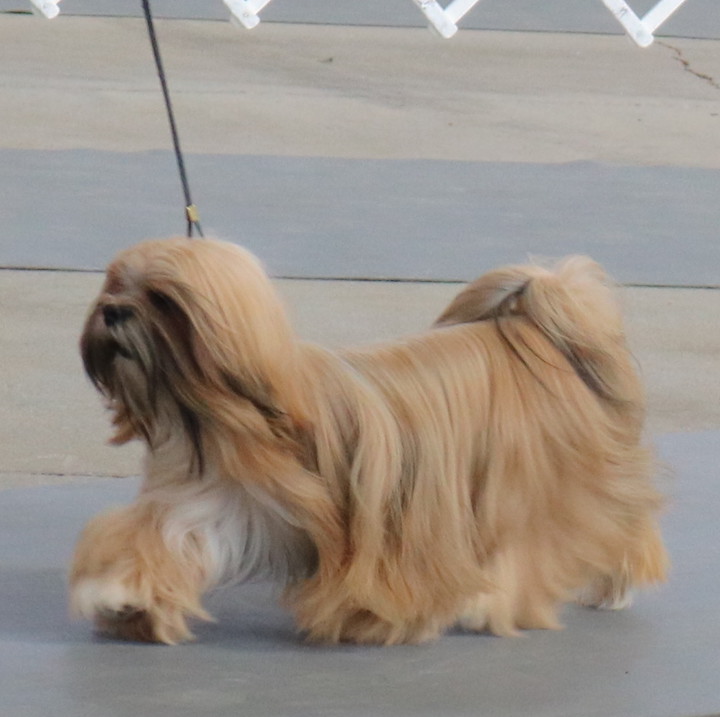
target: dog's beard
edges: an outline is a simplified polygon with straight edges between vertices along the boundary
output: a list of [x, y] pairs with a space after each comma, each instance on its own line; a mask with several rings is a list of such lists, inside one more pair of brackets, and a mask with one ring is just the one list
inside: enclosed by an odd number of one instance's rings
[[[86, 372], [96, 387], [105, 397], [114, 413], [115, 435], [112, 442], [123, 443], [135, 437], [143, 438], [151, 449], [166, 441], [180, 426], [193, 449], [193, 461], [201, 472], [204, 458], [197, 414], [189, 408], [187, 398], [179, 392], [184, 384], [182, 379], [192, 373], [186, 362], [193, 360], [188, 347], [180, 348], [180, 344], [188, 340], [189, 328], [177, 310], [156, 295], [145, 301], [135, 301], [118, 304], [111, 302], [100, 302], [88, 318], [81, 342], [81, 352]], [[118, 316], [110, 324], [105, 317], [110, 309]]]

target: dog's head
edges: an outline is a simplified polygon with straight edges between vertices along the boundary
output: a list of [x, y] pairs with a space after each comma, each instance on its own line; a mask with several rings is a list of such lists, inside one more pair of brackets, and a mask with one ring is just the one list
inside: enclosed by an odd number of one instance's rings
[[115, 442], [121, 443], [139, 435], [152, 448], [182, 432], [189, 440], [198, 462], [202, 466], [204, 433], [230, 426], [253, 432], [284, 432], [292, 414], [300, 412], [292, 375], [297, 347], [281, 304], [262, 268], [252, 255], [237, 246], [220, 241], [173, 238], [143, 242], [119, 254], [109, 267], [101, 293], [91, 308], [81, 337], [81, 352], [87, 374], [114, 411]]

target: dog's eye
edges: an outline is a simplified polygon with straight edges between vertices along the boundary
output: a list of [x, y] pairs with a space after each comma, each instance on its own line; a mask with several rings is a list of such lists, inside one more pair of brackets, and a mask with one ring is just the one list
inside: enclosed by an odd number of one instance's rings
[[164, 314], [169, 314], [178, 310], [177, 303], [167, 295], [161, 292], [154, 290], [150, 290], [147, 295], [150, 302], [154, 308]]
[[104, 322], [107, 328], [111, 328], [126, 321], [134, 315], [131, 308], [125, 306], [105, 305], [102, 310]]

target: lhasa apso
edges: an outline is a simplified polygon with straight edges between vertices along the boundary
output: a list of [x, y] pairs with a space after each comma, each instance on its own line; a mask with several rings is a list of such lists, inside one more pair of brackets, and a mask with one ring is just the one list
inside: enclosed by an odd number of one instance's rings
[[116, 444], [138, 437], [148, 446], [144, 482], [135, 502], [91, 520], [78, 542], [70, 577], [72, 606], [102, 631], [121, 638], [175, 643], [189, 638], [188, 617], [210, 618], [201, 605], [202, 594], [221, 583], [263, 577], [279, 580], [300, 630], [312, 640], [391, 644], [430, 640], [452, 624], [507, 636], [525, 628], [556, 628], [558, 608], [566, 601], [616, 608], [626, 604], [631, 587], [663, 580], [668, 562], [656, 521], [662, 500], [652, 481], [653, 457], [642, 441], [643, 399], [610, 285], [599, 265], [586, 258], [572, 256], [551, 269], [516, 265], [488, 273], [465, 288], [427, 332], [375, 347], [334, 352], [298, 341], [267, 275], [252, 255], [229, 242], [175, 238], [147, 241], [121, 253], [110, 265], [102, 291], [90, 311], [80, 343], [85, 369], [112, 409]]

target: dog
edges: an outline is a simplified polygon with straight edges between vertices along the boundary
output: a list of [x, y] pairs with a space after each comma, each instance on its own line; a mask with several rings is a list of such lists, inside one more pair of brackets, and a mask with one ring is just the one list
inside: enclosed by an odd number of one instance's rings
[[569, 257], [553, 267], [511, 266], [487, 273], [463, 289], [427, 332], [377, 346], [333, 352], [297, 339], [268, 276], [251, 253], [226, 241], [171, 238], [145, 241], [119, 254], [109, 266], [101, 293], [89, 311], [80, 342], [85, 370], [112, 410], [115, 444], [138, 438], [147, 445], [143, 484], [134, 503], [93, 518], [79, 538], [70, 572], [71, 605], [77, 615], [93, 620], [98, 630], [116, 638], [174, 644], [191, 638], [188, 618], [211, 619], [201, 604], [202, 594], [221, 584], [258, 578], [277, 580], [301, 633], [312, 641], [386, 644], [417, 643], [433, 639], [452, 626], [504, 635], [535, 628], [557, 628], [559, 607], [570, 600], [597, 607], [620, 608], [628, 604], [632, 588], [663, 581], [669, 563], [657, 523], [663, 500], [653, 481], [654, 459], [643, 438], [643, 394], [625, 339], [614, 290], [600, 266], [586, 257]]

